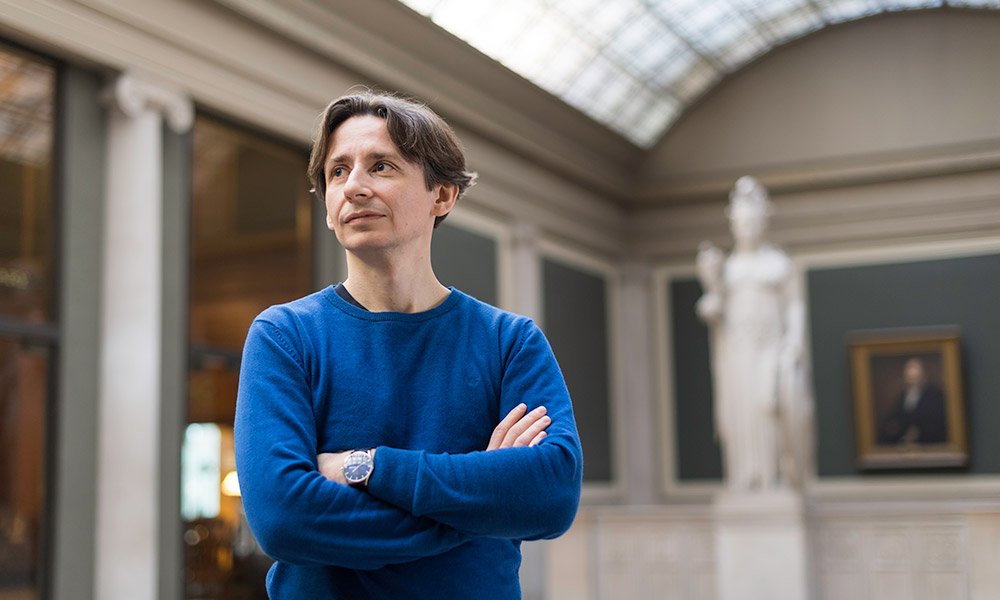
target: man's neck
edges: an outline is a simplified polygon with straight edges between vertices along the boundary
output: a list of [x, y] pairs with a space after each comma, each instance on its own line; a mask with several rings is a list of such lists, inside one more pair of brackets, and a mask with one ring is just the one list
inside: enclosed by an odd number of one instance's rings
[[435, 277], [428, 257], [424, 260], [409, 261], [406, 265], [390, 261], [367, 261], [347, 252], [348, 276], [343, 283], [351, 295], [371, 312], [395, 312], [414, 313], [427, 311], [439, 305], [448, 297], [449, 291]]

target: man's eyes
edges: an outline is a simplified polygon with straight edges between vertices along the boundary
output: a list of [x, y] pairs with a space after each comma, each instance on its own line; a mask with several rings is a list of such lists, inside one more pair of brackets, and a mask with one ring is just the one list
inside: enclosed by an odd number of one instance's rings
[[[348, 169], [344, 167], [335, 167], [330, 170], [328, 179], [335, 179], [345, 177], [348, 173]], [[392, 164], [384, 162], [377, 162], [372, 168], [372, 172], [378, 172], [380, 173], [395, 170], [395, 168]]]

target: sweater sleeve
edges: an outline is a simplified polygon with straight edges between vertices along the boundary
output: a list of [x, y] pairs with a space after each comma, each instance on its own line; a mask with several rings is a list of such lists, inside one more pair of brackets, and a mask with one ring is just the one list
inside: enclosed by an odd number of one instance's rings
[[501, 385], [500, 404], [501, 417], [523, 401], [530, 409], [544, 405], [552, 421], [542, 442], [535, 446], [456, 454], [439, 453], [379, 447], [376, 452], [376, 467], [368, 486], [369, 493], [416, 516], [427, 517], [473, 535], [518, 539], [554, 538], [566, 531], [574, 519], [579, 503], [582, 479], [582, 452], [567, 388], [547, 340], [532, 322], [522, 334], [520, 342], [506, 363]]
[[236, 457], [242, 497], [248, 522], [263, 550], [277, 561], [306, 565], [332, 565], [357, 569], [372, 569], [443, 553], [472, 538], [426, 517], [415, 516], [359, 490], [327, 480], [317, 471], [317, 433], [310, 387], [299, 355], [275, 325], [258, 319], [250, 328], [243, 355], [234, 429]]

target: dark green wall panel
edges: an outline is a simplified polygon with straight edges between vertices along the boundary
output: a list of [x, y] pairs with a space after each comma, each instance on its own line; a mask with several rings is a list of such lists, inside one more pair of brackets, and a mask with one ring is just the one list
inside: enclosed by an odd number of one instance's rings
[[1000, 333], [1000, 254], [918, 262], [831, 269], [816, 269], [808, 273], [811, 331], [818, 430], [818, 466], [820, 476], [856, 475], [852, 400], [847, 345], [848, 333], [860, 330], [956, 325], [961, 329], [964, 378], [971, 460], [966, 471], [974, 473], [1000, 473], [1000, 440], [995, 433], [1000, 420]]
[[181, 518], [181, 449], [186, 418], [187, 394], [188, 298], [190, 219], [193, 159], [193, 137], [190, 132], [179, 134], [164, 125], [163, 130], [163, 236], [162, 323], [162, 388], [160, 458], [160, 500], [158, 592], [161, 599], [183, 597], [183, 585], [184, 551], [182, 543], [183, 525]]
[[[956, 325], [961, 328], [966, 402], [971, 459], [967, 469], [957, 472], [1000, 473], [1000, 442], [993, 433], [1000, 422], [1000, 368], [1000, 309], [995, 308], [1000, 294], [1000, 256], [994, 255], [893, 264], [812, 270], [807, 274], [812, 363], [816, 402], [818, 474], [822, 477], [859, 475], [855, 462], [854, 422], [847, 340], [850, 331]], [[676, 470], [680, 480], [721, 479], [721, 459], [713, 431], [711, 403], [712, 393], [707, 329], [698, 319], [693, 309], [702, 291], [696, 279], [673, 279], [666, 292], [670, 293], [675, 409]]]
[[61, 349], [56, 420], [54, 497], [52, 598], [56, 600], [90, 600], [93, 596], [97, 465], [98, 351], [100, 340], [102, 269], [102, 250], [107, 142], [107, 116], [101, 100], [105, 80], [101, 75], [68, 64], [60, 70], [58, 115], [56, 120], [58, 149], [57, 184], [62, 221], [60, 275], [61, 284], [60, 305]]
[[497, 245], [494, 239], [477, 234], [445, 221], [435, 230], [432, 240], [432, 263], [437, 277], [443, 285], [452, 286], [480, 300], [494, 305], [498, 305], [497, 274]]
[[594, 482], [611, 480], [613, 476], [613, 451], [611, 443], [610, 392], [607, 329], [607, 285], [603, 277], [550, 260], [543, 260], [543, 308], [544, 330], [558, 360], [571, 395], [584, 454], [584, 480]]
[[673, 335], [672, 344], [674, 381], [673, 386], [675, 404], [674, 433], [676, 456], [675, 472], [681, 481], [700, 480], [720, 480], [722, 476], [721, 449], [714, 434], [713, 389], [711, 374], [708, 327], [696, 316], [695, 305], [702, 293], [701, 285], [694, 279], [677, 279], [670, 282], [668, 292], [672, 309], [671, 320]]

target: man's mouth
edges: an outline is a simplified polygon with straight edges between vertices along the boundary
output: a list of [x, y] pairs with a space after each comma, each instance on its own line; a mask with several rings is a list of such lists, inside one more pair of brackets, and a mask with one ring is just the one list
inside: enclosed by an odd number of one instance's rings
[[366, 211], [352, 214], [347, 217], [344, 222], [347, 223], [368, 221], [373, 220], [382, 216], [381, 214], [374, 212], [370, 212]]

